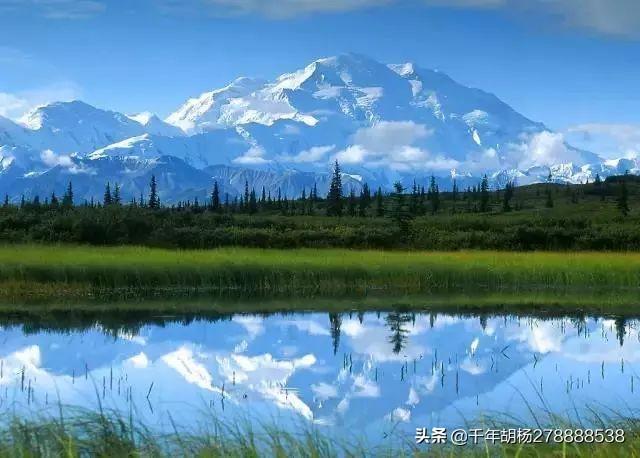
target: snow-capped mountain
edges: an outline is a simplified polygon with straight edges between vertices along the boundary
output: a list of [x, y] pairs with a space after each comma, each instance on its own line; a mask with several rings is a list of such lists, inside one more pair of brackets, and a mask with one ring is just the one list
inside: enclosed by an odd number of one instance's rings
[[565, 142], [563, 136], [520, 114], [493, 94], [461, 85], [443, 73], [410, 64], [386, 65], [363, 56], [350, 54], [318, 60], [301, 69], [269, 81], [242, 77], [225, 86], [188, 100], [164, 121], [150, 113], [130, 115], [99, 109], [79, 101], [54, 103], [34, 110], [16, 123], [0, 117], [0, 190], [13, 196], [62, 189], [68, 180], [87, 183], [83, 197], [100, 197], [105, 181], [119, 181], [124, 192], [134, 196], [143, 191], [146, 171], [163, 164], [165, 202], [190, 193], [205, 196], [215, 179], [232, 194], [242, 190], [245, 179], [258, 188], [265, 185], [271, 193], [283, 188], [290, 197], [315, 183], [323, 190], [333, 160], [340, 161], [349, 186], [357, 186], [366, 181], [372, 186], [390, 187], [394, 180], [425, 182], [434, 174], [445, 189], [455, 179], [461, 185], [475, 184], [486, 172], [497, 187], [513, 179], [520, 184], [546, 180], [550, 172], [557, 181], [580, 182], [615, 173], [634, 172], [640, 168], [635, 160], [605, 161], [593, 153], [573, 148]]
[[149, 112], [144, 112], [129, 116], [129, 118], [144, 126], [144, 131], [150, 134], [170, 137], [181, 136], [185, 135], [184, 130], [167, 123], [154, 114]]

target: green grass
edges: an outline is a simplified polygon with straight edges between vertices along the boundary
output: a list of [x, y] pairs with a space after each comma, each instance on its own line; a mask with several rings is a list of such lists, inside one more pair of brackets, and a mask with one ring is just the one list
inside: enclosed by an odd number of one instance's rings
[[114, 248], [73, 246], [8, 245], [0, 247], [0, 299], [17, 300], [32, 297], [52, 298], [93, 297], [114, 293], [129, 296], [184, 294], [204, 292], [228, 296], [293, 296], [304, 297], [352, 294], [361, 295], [381, 292], [397, 294], [483, 292], [509, 291], [514, 292], [556, 291], [578, 295], [607, 292], [640, 298], [640, 253], [531, 252], [523, 253], [482, 251], [438, 252], [395, 252], [328, 249], [269, 250], [240, 248], [183, 251], [133, 247]]
[[[398, 438], [406, 445], [368, 447], [354, 430], [352, 443], [334, 440], [313, 429], [303, 429], [297, 433], [285, 432], [276, 426], [254, 425], [226, 425], [212, 418], [200, 432], [183, 431], [174, 426], [174, 433], [161, 434], [135, 422], [132, 417], [102, 412], [79, 412], [65, 416], [61, 413], [59, 418], [34, 420], [15, 418], [4, 422], [0, 430], [0, 457], [65, 457], [72, 458], [85, 456], [114, 457], [227, 457], [232, 458], [269, 456], [286, 458], [303, 457], [398, 457], [447, 456], [488, 457], [492, 456], [515, 457], [640, 457], [640, 425], [634, 419], [620, 419], [610, 424], [593, 426], [597, 428], [621, 428], [625, 430], [625, 442], [616, 444], [562, 444], [466, 446], [462, 447], [435, 445], [430, 449], [412, 444], [412, 437]], [[581, 428], [581, 425], [563, 422], [561, 428]], [[548, 427], [561, 427], [557, 423]]]

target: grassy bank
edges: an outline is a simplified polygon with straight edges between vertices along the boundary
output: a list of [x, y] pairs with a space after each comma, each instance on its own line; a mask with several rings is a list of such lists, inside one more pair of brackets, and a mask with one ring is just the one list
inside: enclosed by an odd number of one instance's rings
[[351, 294], [391, 293], [396, 294], [442, 293], [482, 291], [487, 292], [506, 291], [517, 292], [554, 291], [588, 295], [596, 292], [634, 295], [640, 292], [640, 253], [563, 253], [541, 252], [523, 253], [478, 251], [462, 252], [398, 252], [300, 249], [296, 250], [227, 249], [182, 251], [132, 247], [107, 248], [72, 246], [9, 245], [0, 247], [0, 299], [17, 300], [34, 297], [50, 298], [95, 297], [112, 294], [124, 297], [152, 295], [184, 295], [206, 292], [214, 295], [247, 297], [290, 296], [306, 297]]
[[[228, 426], [212, 419], [205, 432], [193, 433], [176, 430], [173, 434], [159, 435], [130, 419], [101, 413], [84, 413], [52, 420], [27, 420], [15, 419], [5, 423], [0, 432], [0, 457], [46, 457], [63, 456], [71, 458], [85, 456], [116, 457], [227, 457], [232, 458], [268, 456], [288, 458], [299, 457], [329, 458], [342, 456], [359, 457], [424, 457], [428, 456], [445, 457], [449, 456], [486, 457], [494, 456], [511, 457], [640, 457], [640, 436], [638, 423], [634, 420], [624, 420], [612, 425], [598, 427], [621, 428], [625, 430], [625, 442], [619, 443], [585, 444], [489, 445], [454, 447], [450, 445], [435, 445], [430, 448], [413, 445], [411, 436], [401, 439], [406, 445], [368, 447], [355, 433], [352, 443], [336, 441], [313, 429], [292, 434], [274, 427]], [[562, 425], [563, 428], [581, 428], [575, 425]]]

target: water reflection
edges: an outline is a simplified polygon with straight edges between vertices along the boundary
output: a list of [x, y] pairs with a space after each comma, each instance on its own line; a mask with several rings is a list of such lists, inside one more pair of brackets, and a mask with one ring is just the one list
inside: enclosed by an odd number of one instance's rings
[[[457, 426], [486, 414], [505, 414], [532, 423], [531, 410], [547, 409], [561, 415], [585, 414], [587, 405], [627, 413], [640, 405], [637, 392], [640, 346], [637, 320], [620, 318], [457, 315], [398, 311], [389, 313], [240, 315], [193, 316], [156, 318], [129, 316], [70, 320], [52, 316], [46, 322], [4, 317], [0, 329], [0, 407], [26, 413], [47, 411], [59, 403], [94, 408], [100, 405], [135, 414], [147, 424], [161, 428], [169, 426], [169, 417], [183, 428], [200, 424], [207, 415], [231, 421], [247, 417], [256, 421], [277, 421], [280, 426], [294, 429], [303, 422], [319, 425], [332, 435], [356, 430], [374, 441], [383, 441], [392, 432], [406, 432], [408, 438], [416, 427]], [[73, 322], [73, 328], [62, 327], [64, 320]]]

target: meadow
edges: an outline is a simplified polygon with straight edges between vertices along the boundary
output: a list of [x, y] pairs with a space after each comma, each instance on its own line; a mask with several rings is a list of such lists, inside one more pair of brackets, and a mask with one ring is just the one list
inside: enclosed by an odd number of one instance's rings
[[172, 250], [138, 247], [94, 247], [63, 245], [5, 245], [0, 248], [0, 299], [7, 301], [34, 298], [98, 298], [106, 296], [127, 298], [153, 296], [169, 297], [205, 293], [213, 296], [238, 297], [311, 297], [384, 294], [390, 295], [480, 292], [509, 292], [514, 293], [555, 292], [580, 297], [611, 292], [634, 301], [640, 285], [640, 253], [575, 252], [530, 252], [466, 251], [444, 252], [361, 251], [337, 249], [307, 249], [285, 250], [241, 248], [224, 248], [212, 250]]
[[[137, 423], [131, 415], [125, 417], [105, 412], [80, 412], [65, 416], [62, 411], [58, 419], [12, 419], [0, 427], [0, 457], [38, 457], [61, 456], [72, 458], [85, 456], [116, 457], [221, 457], [238, 458], [268, 456], [287, 458], [299, 457], [330, 458], [343, 456], [356, 457], [493, 457], [634, 457], [640, 456], [640, 437], [638, 421], [621, 418], [612, 423], [598, 424], [597, 428], [622, 428], [625, 432], [625, 441], [621, 443], [569, 443], [528, 445], [524, 444], [502, 444], [456, 447], [449, 445], [418, 446], [412, 443], [412, 438], [402, 438], [403, 445], [370, 447], [356, 439], [351, 443], [336, 442], [316, 430], [308, 429], [299, 433], [288, 433], [272, 425], [226, 425], [212, 418], [205, 431], [192, 432], [175, 429], [174, 433], [160, 435]], [[584, 426], [556, 419], [552, 424], [542, 427], [572, 429]], [[497, 424], [486, 427], [501, 427]]]

